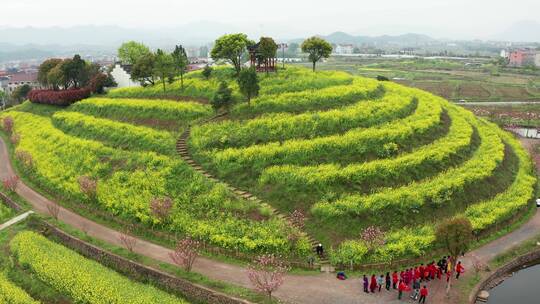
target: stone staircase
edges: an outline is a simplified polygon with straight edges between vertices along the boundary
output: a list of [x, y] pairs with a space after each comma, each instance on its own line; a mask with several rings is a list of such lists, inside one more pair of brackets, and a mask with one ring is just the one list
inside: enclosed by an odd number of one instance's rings
[[[208, 172], [206, 171], [192, 158], [188, 148], [187, 141], [191, 132], [190, 127], [187, 127], [185, 131], [181, 135], [177, 141], [176, 145], [176, 149], [181, 158], [196, 171], [200, 173], [207, 178], [215, 182], [219, 182], [223, 184], [238, 197], [244, 199], [260, 204], [270, 209], [273, 215], [288, 222], [290, 225], [300, 229], [292, 220], [289, 215], [285, 215], [281, 213], [276, 209], [263, 201], [248, 191], [239, 189], [225, 182], [218, 179]], [[321, 267], [321, 271], [328, 272], [333, 272], [334, 270], [326, 256], [318, 260], [314, 265]], [[319, 243], [310, 235], [305, 232], [303, 232], [311, 244], [314, 252], [316, 247]], [[202, 123], [213, 121], [227, 115], [227, 113], [222, 113], [204, 121]]]

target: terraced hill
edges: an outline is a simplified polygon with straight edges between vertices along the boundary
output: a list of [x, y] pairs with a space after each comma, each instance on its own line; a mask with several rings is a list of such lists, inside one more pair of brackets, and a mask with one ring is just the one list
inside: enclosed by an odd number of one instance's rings
[[[308, 90], [261, 96], [250, 106], [243, 104], [233, 109], [228, 120], [200, 125], [193, 128], [188, 142], [190, 151], [196, 160], [220, 179], [253, 193], [285, 214], [299, 210], [307, 216], [306, 231], [318, 240], [337, 249], [331, 254], [335, 263], [387, 261], [399, 258], [422, 255], [434, 247], [434, 224], [443, 218], [461, 214], [469, 218], [478, 234], [512, 218], [528, 207], [534, 191], [535, 180], [528, 155], [514, 138], [489, 122], [475, 118], [471, 113], [429, 93], [389, 83], [382, 84], [362, 78], [354, 78], [350, 84]], [[371, 253], [359, 239], [360, 231], [371, 225], [379, 226], [387, 232], [386, 245]]]
[[[213, 120], [210, 106], [199, 102], [213, 95], [220, 81], [229, 81], [238, 102], [241, 97], [229, 70], [220, 68], [209, 81], [197, 73], [189, 73], [184, 91], [175, 82], [165, 93], [159, 87], [114, 90], [107, 98], [92, 98], [66, 108], [25, 104], [0, 115], [13, 118], [20, 141], [17, 146], [19, 166], [36, 185], [61, 197], [72, 209], [87, 208], [129, 222], [135, 222], [156, 231], [177, 235], [189, 235], [228, 252], [254, 253], [269, 252], [303, 258], [311, 253], [310, 237], [334, 249], [330, 256], [334, 263], [384, 262], [401, 258], [419, 256], [438, 246], [434, 241], [434, 226], [442, 218], [462, 214], [470, 218], [477, 233], [488, 232], [524, 213], [533, 195], [536, 181], [528, 155], [514, 138], [490, 123], [476, 118], [469, 112], [423, 91], [337, 72], [312, 72], [304, 69], [290, 68], [275, 75], [261, 75], [261, 95], [249, 104], [237, 103], [228, 115]], [[360, 232], [373, 224], [386, 231], [386, 244], [373, 252], [359, 239]], [[178, 136], [191, 125], [183, 155], [192, 155], [188, 161], [174, 153]], [[164, 218], [152, 210], [152, 202], [170, 198], [173, 206]], [[97, 193], [93, 196], [83, 192], [79, 184], [81, 177], [97, 182]], [[295, 211], [306, 215], [305, 227], [291, 225], [287, 217]], [[152, 99], [165, 97], [185, 100], [181, 102]], [[250, 199], [242, 190], [254, 194], [262, 201]]]

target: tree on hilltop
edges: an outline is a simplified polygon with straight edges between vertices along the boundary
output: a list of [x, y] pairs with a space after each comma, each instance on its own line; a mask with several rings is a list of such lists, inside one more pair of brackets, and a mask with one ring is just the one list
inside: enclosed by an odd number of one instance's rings
[[38, 80], [41, 85], [45, 87], [51, 86], [54, 90], [58, 90], [57, 83], [50, 83], [48, 79], [48, 76], [49, 72], [60, 64], [61, 64], [63, 60], [58, 58], [53, 58], [45, 60], [39, 67], [38, 72]]
[[313, 72], [316, 68], [316, 63], [323, 58], [328, 58], [332, 52], [332, 48], [331, 44], [324, 40], [318, 37], [311, 37], [306, 40], [302, 43], [301, 48], [303, 52], [308, 54], [308, 59], [312, 62], [313, 66]]
[[74, 88], [79, 88], [84, 81], [84, 79], [87, 75], [85, 74], [87, 66], [85, 61], [77, 53], [72, 59], [68, 59], [64, 60], [61, 66], [64, 78], [67, 83]]
[[[261, 37], [259, 42], [258, 53], [259, 58], [257, 59], [260, 60], [266, 63], [270, 60], [276, 57], [278, 46], [275, 42], [271, 37]], [[265, 64], [266, 70], [267, 75], [268, 73], [268, 66], [269, 65]]]
[[241, 70], [237, 80], [239, 87], [240, 91], [247, 99], [248, 105], [249, 105], [252, 97], [256, 97], [259, 93], [260, 88], [257, 73], [254, 67], [249, 67], [251, 68], [246, 68]]
[[123, 43], [118, 50], [118, 57], [123, 63], [132, 65], [136, 63], [140, 58], [151, 53], [150, 49], [144, 44], [133, 41]]
[[211, 76], [213, 68], [208, 65], [206, 65], [203, 70], [202, 73], [203, 76], [207, 81]]
[[169, 79], [174, 78], [174, 68], [173, 59], [171, 55], [167, 53], [160, 49], [158, 49], [155, 56], [155, 63], [153, 69], [153, 74], [158, 77], [159, 77], [163, 85], [164, 93], [166, 90], [166, 80]]
[[155, 84], [154, 69], [155, 61], [156, 59], [154, 53], [148, 53], [139, 58], [136, 62], [132, 67], [131, 74], [131, 79], [138, 81], [144, 86], [149, 84], [154, 85]]
[[177, 45], [176, 47], [175, 45], [175, 50], [173, 51], [172, 56], [176, 73], [180, 75], [181, 83], [181, 88], [183, 91], [184, 87], [184, 75], [187, 71], [187, 68], [189, 64], [189, 61], [185, 50], [183, 46], [179, 45]]
[[213, 48], [211, 52], [211, 57], [215, 60], [223, 59], [229, 61], [234, 67], [238, 76], [241, 70], [242, 58], [247, 51], [247, 47], [254, 44], [254, 42], [248, 39], [246, 34], [239, 33], [237, 34], [228, 34], [221, 37], [216, 40]]
[[232, 91], [228, 86], [226, 82], [221, 82], [218, 89], [214, 95], [211, 101], [212, 106], [216, 112], [220, 109], [224, 107], [228, 109], [232, 100]]
[[59, 90], [60, 87], [66, 88], [70, 86], [69, 85], [64, 73], [62, 69], [62, 63], [60, 63], [49, 71], [47, 74], [47, 83], [51, 86], [53, 90]]

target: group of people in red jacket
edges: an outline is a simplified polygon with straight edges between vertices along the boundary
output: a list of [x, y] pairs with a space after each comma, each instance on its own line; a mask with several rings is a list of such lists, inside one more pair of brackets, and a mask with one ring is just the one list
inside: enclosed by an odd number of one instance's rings
[[465, 270], [460, 260], [454, 267], [451, 256], [445, 256], [436, 263], [433, 261], [426, 265], [422, 264], [416, 267], [403, 270], [399, 273], [395, 271], [391, 274], [387, 271], [386, 276], [382, 274], [378, 277], [374, 274], [372, 275], [370, 281], [366, 275], [363, 276], [363, 282], [364, 292], [369, 293], [381, 292], [383, 284], [388, 292], [391, 288], [398, 291], [398, 299], [402, 299], [403, 293], [412, 290], [411, 297], [414, 301], [418, 300], [421, 303], [425, 303], [428, 293], [428, 287], [424, 284], [422, 288], [420, 283], [431, 281], [436, 279], [441, 280], [444, 273], [447, 283], [455, 270], [457, 280]]

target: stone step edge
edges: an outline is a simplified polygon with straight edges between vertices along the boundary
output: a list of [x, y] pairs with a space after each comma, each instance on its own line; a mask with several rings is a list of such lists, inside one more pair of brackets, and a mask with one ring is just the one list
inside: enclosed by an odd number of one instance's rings
[[[294, 227], [300, 229], [291, 219], [288, 215], [283, 214], [273, 207], [265, 203], [250, 192], [241, 190], [234, 187], [225, 182], [213, 177], [210, 173], [207, 172], [190, 157], [187, 145], [187, 139], [190, 134], [190, 127], [187, 128], [176, 142], [177, 152], [182, 159], [196, 171], [200, 173], [204, 176], [214, 181], [222, 183], [232, 192], [240, 198], [253, 201], [271, 210], [272, 214], [281, 219], [286, 221]], [[314, 248], [320, 243], [314, 240], [311, 236], [304, 231], [301, 231], [302, 235], [306, 237], [313, 247]], [[228, 113], [224, 113], [213, 117], [206, 122], [209, 122], [216, 118], [225, 116]], [[319, 262], [326, 261], [328, 260], [322, 260]]]

